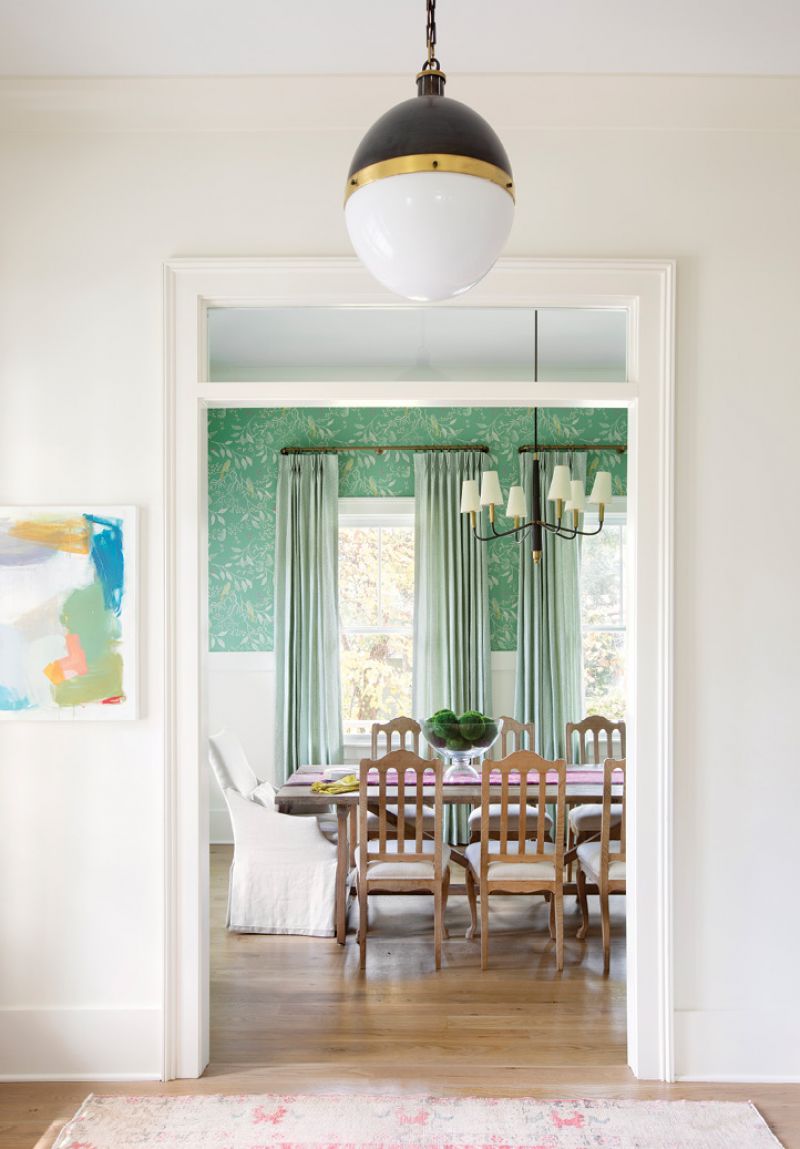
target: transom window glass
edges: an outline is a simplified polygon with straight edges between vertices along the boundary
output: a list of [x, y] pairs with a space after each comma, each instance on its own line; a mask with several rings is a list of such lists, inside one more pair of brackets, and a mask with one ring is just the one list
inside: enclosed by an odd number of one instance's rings
[[[626, 639], [626, 528], [624, 515], [607, 515], [603, 531], [598, 536], [582, 541], [581, 566], [581, 610], [583, 642], [585, 714], [601, 714], [613, 720], [624, 720], [626, 707], [625, 657]], [[597, 517], [586, 514], [585, 521], [589, 530], [597, 525]]]
[[[207, 313], [207, 373], [210, 382], [289, 380], [356, 381], [526, 381], [533, 378], [535, 309], [528, 307], [295, 307], [271, 308], [211, 307]], [[538, 378], [542, 381], [625, 381], [627, 377], [627, 310], [617, 308], [540, 308], [538, 312]]]
[[339, 521], [339, 582], [340, 640], [343, 726], [345, 738], [368, 735], [373, 722], [386, 720], [400, 714], [411, 715], [414, 587], [414, 539], [413, 516], [403, 514], [366, 516], [342, 514]]

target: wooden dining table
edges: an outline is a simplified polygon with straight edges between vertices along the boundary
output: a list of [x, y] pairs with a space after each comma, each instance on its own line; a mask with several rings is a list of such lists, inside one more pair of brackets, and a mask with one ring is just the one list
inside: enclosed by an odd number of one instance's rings
[[[336, 813], [337, 827], [336, 937], [339, 944], [345, 945], [351, 868], [350, 837], [351, 812], [358, 806], [358, 790], [337, 794], [311, 791], [312, 784], [324, 780], [324, 771], [330, 768], [317, 765], [305, 765], [299, 767], [278, 790], [275, 801], [277, 809], [284, 813], [303, 815], [325, 813], [334, 805]], [[580, 804], [602, 802], [603, 770], [577, 765], [567, 767], [566, 804], [568, 808]], [[446, 804], [477, 806], [481, 805], [481, 783], [476, 779], [459, 778], [443, 784], [443, 797]], [[547, 800], [556, 803], [557, 787], [554, 782], [547, 785]], [[464, 857], [457, 848], [451, 849], [451, 860], [465, 864]], [[538, 787], [528, 784], [528, 801], [536, 801]], [[433, 800], [434, 786], [423, 786], [423, 796]], [[405, 801], [410, 801], [415, 788], [406, 784]], [[378, 799], [378, 785], [368, 787], [368, 795]], [[397, 787], [387, 786], [387, 797], [397, 798]], [[509, 794], [519, 797], [519, 786], [509, 786]], [[500, 795], [501, 786], [491, 786], [492, 797]], [[358, 766], [352, 766], [352, 772], [358, 774]]]

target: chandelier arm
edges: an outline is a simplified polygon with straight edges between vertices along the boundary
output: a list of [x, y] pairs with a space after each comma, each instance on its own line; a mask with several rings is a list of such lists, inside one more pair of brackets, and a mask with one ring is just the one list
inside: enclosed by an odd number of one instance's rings
[[551, 523], [545, 520], [532, 520], [522, 524], [518, 527], [500, 531], [499, 532], [492, 522], [492, 534], [486, 535], [479, 534], [477, 528], [473, 528], [473, 533], [476, 540], [482, 542], [489, 542], [502, 538], [518, 535], [521, 542], [527, 533], [537, 526], [549, 533], [565, 540], [571, 540], [579, 536], [584, 537], [592, 537], [598, 535], [603, 530], [603, 523], [594, 531], [575, 530], [562, 525]]
[[479, 541], [484, 542], [494, 541], [496, 539], [518, 535], [524, 537], [525, 533], [531, 531], [534, 527], [538, 526], [552, 533], [557, 533], [561, 528], [545, 521], [531, 520], [515, 528], [511, 528], [502, 531], [498, 531], [495, 526], [491, 523], [493, 533], [488, 535], [482, 535], [478, 533], [477, 527], [473, 528], [474, 537]]

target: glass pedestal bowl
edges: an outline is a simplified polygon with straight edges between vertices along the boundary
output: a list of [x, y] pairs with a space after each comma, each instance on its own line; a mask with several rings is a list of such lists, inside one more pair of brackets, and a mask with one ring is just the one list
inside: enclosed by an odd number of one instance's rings
[[445, 782], [457, 774], [467, 775], [479, 780], [480, 772], [474, 765], [476, 758], [479, 762], [496, 742], [501, 732], [503, 722], [475, 712], [468, 712], [459, 718], [451, 712], [440, 712], [420, 722], [423, 736], [433, 750], [449, 763], [444, 775]]

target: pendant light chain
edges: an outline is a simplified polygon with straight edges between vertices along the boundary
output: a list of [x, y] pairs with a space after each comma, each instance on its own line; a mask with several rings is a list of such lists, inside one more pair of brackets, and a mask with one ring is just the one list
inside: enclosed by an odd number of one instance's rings
[[435, 54], [437, 37], [436, 18], [436, 0], [426, 0], [426, 31], [427, 61], [423, 66], [423, 70], [440, 70], [440, 64]]

